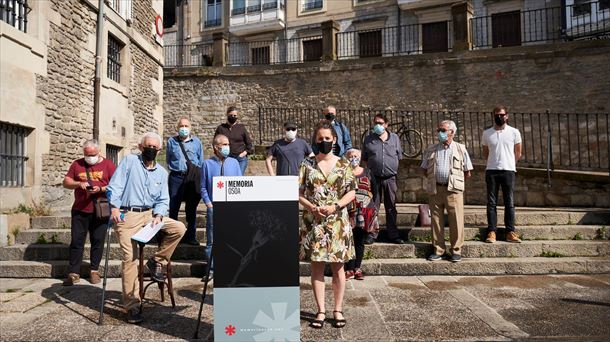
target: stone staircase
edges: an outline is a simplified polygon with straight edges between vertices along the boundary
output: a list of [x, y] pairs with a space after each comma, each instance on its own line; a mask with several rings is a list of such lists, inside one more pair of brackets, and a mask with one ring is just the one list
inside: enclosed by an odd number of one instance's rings
[[[367, 275], [488, 275], [570, 273], [610, 273], [610, 209], [552, 208], [517, 208], [517, 231], [522, 236], [523, 244], [503, 243], [504, 232], [501, 228], [498, 233], [499, 242], [492, 244], [484, 243], [486, 220], [485, 208], [481, 206], [465, 206], [465, 242], [462, 253], [463, 259], [462, 263], [453, 264], [447, 261], [429, 262], [424, 258], [432, 252], [430, 228], [414, 227], [417, 221], [417, 205], [400, 203], [398, 221], [403, 238], [409, 237], [410, 242], [404, 246], [380, 242], [366, 247], [363, 269]], [[64, 277], [67, 271], [70, 239], [70, 218], [66, 216], [36, 217], [31, 219], [31, 229], [22, 231], [16, 236], [14, 245], [0, 248], [0, 277], [30, 278], [43, 277]], [[180, 245], [173, 255], [173, 273], [175, 277], [202, 276], [205, 265], [203, 258], [203, 246]], [[120, 277], [120, 248], [113, 234], [110, 247], [109, 277]], [[205, 241], [205, 211], [202, 207], [197, 222], [198, 229], [197, 234], [200, 241]], [[157, 247], [152, 244], [145, 247], [145, 256], [151, 256]], [[309, 263], [301, 263], [301, 275], [309, 275]], [[82, 274], [88, 274], [88, 262], [84, 261]], [[385, 230], [381, 229], [379, 241], [384, 241]], [[85, 248], [85, 259], [89, 254], [89, 244]], [[386, 224], [382, 209], [381, 224]], [[498, 216], [503, 217], [501, 209]], [[274, 272], [271, 266], [268, 272]]]

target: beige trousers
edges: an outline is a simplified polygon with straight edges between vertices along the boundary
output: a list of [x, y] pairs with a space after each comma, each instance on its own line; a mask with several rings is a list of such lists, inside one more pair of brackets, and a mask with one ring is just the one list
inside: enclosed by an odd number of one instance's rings
[[[117, 234], [122, 253], [122, 281], [123, 305], [127, 310], [140, 305], [140, 301], [138, 275], [138, 245], [136, 241], [131, 240], [131, 237], [137, 233], [140, 228], [152, 221], [152, 211], [143, 212], [125, 212], [124, 221], [115, 225], [115, 233]], [[165, 217], [163, 219], [164, 226], [162, 230], [166, 233], [158, 250], [154, 256], [155, 260], [163, 264], [167, 264], [186, 230], [185, 225], [181, 222]]]
[[432, 235], [432, 242], [434, 249], [434, 253], [442, 256], [445, 252], [444, 227], [445, 225], [444, 212], [446, 208], [449, 221], [451, 250], [452, 254], [461, 254], [461, 250], [464, 240], [464, 215], [463, 192], [448, 192], [446, 186], [436, 186], [436, 194], [430, 196], [429, 202], [431, 213]]

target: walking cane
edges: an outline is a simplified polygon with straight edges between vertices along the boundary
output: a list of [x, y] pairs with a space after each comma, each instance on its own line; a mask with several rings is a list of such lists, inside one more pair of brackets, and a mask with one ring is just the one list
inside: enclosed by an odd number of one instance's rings
[[113, 224], [112, 223], [112, 218], [110, 218], [108, 224], [106, 242], [106, 250], [104, 270], [102, 296], [100, 309], [100, 313], [98, 325], [103, 325], [103, 319], [105, 300], [105, 293], [107, 281], [108, 266], [110, 250], [110, 243]]
[[207, 289], [209, 281], [209, 277], [211, 268], [211, 266], [213, 263], [213, 253], [214, 251], [213, 244], [210, 251], [210, 258], [208, 262], [207, 268], [205, 276], [204, 285], [202, 293], [202, 297], [200, 305], [197, 323], [193, 338], [195, 339], [199, 339], [199, 330], [201, 321], [202, 311], [204, 303], [206, 297]]

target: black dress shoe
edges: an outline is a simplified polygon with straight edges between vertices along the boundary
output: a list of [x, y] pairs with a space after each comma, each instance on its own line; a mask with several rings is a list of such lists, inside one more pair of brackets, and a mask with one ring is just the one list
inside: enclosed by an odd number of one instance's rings
[[150, 258], [146, 264], [146, 265], [150, 272], [151, 278], [155, 281], [160, 282], [164, 282], [165, 280], [166, 279], [162, 269], [162, 264], [157, 262], [152, 258]]
[[127, 322], [131, 324], [138, 324], [142, 322], [143, 320], [139, 306], [138, 307], [132, 308], [127, 311]]
[[398, 238], [390, 240], [391, 243], [398, 244], [405, 244], [405, 241], [401, 238]]
[[374, 238], [372, 236], [368, 235], [364, 238], [363, 244], [364, 243], [366, 245], [372, 245], [374, 242]]

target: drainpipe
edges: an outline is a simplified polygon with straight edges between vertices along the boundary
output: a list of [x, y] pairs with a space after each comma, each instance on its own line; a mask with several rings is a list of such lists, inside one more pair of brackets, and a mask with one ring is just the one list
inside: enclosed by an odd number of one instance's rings
[[104, 0], [98, 0], [98, 6], [96, 36], [96, 54], [95, 69], [94, 92], [94, 107], [93, 130], [93, 138], [99, 141], [100, 113], [101, 78], [102, 68], [103, 35], [104, 29], [103, 30], [104, 16]]

